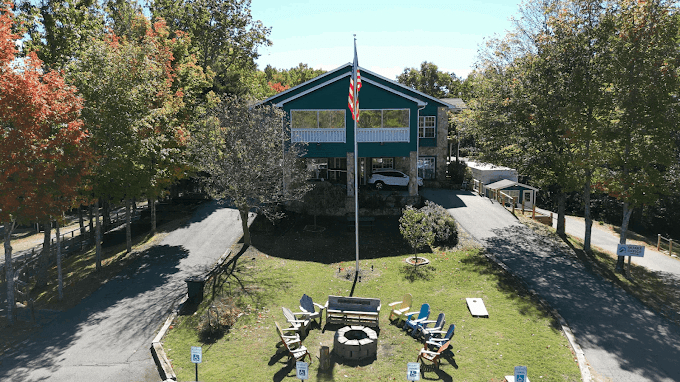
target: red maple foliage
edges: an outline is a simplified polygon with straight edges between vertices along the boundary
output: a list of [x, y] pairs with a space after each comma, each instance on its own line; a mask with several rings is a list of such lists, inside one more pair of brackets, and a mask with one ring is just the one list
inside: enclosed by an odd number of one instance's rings
[[270, 81], [268, 81], [268, 85], [270, 88], [278, 93], [279, 93], [286, 90], [290, 88], [291, 87], [287, 85], [283, 85], [279, 82], [274, 83]]
[[58, 72], [44, 70], [42, 63], [34, 53], [23, 59], [17, 59], [16, 41], [19, 37], [11, 31], [14, 20], [11, 2], [0, 3], [0, 190], [0, 221], [28, 220], [41, 219], [49, 216], [56, 217], [73, 205], [82, 186], [81, 180], [88, 170], [92, 155], [86, 143], [88, 135], [80, 118], [82, 100], [76, 93], [76, 89], [66, 84]]

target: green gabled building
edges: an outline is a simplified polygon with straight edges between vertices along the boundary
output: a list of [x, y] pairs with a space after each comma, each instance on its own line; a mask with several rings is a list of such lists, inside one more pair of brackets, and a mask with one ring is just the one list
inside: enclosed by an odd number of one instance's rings
[[[360, 114], [358, 128], [359, 183], [364, 184], [375, 169], [390, 168], [402, 171], [410, 176], [409, 195], [418, 194], [416, 174], [424, 179], [425, 186], [431, 181], [444, 180], [446, 173], [448, 120], [447, 111], [455, 107], [436, 98], [417, 91], [360, 67], [362, 85], [359, 95]], [[266, 99], [258, 104], [271, 104], [283, 109], [291, 120], [291, 140], [308, 142], [305, 155], [309, 166], [319, 178], [347, 184], [348, 195], [353, 195], [354, 133], [354, 123], [348, 105], [349, 83], [352, 72], [352, 64], [348, 63], [318, 77]]]

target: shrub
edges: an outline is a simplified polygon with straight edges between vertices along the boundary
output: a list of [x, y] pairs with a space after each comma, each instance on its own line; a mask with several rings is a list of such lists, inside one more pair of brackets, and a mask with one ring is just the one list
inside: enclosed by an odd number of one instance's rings
[[199, 334], [201, 341], [205, 343], [211, 343], [222, 337], [236, 322], [237, 318], [243, 313], [242, 310], [235, 306], [232, 298], [223, 296], [213, 302], [211, 308], [207, 309], [200, 319], [196, 328]]
[[471, 170], [468, 167], [465, 162], [461, 160], [457, 162], [451, 162], [448, 166], [447, 170], [452, 182], [456, 184], [461, 184], [466, 180], [470, 185], [473, 179]]
[[427, 220], [432, 227], [435, 235], [434, 242], [433, 244], [439, 246], [445, 245], [450, 246], [454, 246], [458, 244], [458, 232], [455, 220], [443, 207], [430, 201], [426, 201], [426, 205], [419, 210], [427, 215]]

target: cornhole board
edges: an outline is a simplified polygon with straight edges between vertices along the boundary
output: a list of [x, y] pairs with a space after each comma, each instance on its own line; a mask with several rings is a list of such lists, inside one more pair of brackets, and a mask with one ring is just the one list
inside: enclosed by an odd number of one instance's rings
[[488, 317], [489, 315], [487, 310], [481, 298], [465, 298], [470, 312], [474, 317]]

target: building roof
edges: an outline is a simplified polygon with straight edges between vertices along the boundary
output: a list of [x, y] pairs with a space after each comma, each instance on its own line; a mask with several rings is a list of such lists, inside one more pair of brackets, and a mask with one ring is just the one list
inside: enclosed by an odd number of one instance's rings
[[467, 106], [464, 101], [460, 98], [441, 98], [440, 100], [450, 105], [450, 109], [456, 110], [459, 111], [465, 109], [467, 109]]
[[506, 170], [515, 171], [516, 173], [516, 170], [511, 168], [502, 166], [498, 166], [488, 163], [474, 162], [476, 161], [469, 160], [466, 158], [460, 158], [464, 161], [465, 161], [467, 166], [473, 168], [486, 171], [491, 170], [500, 170], [498, 171]]
[[538, 189], [528, 185], [517, 182], [508, 179], [504, 179], [485, 186], [485, 188], [495, 189], [496, 190], [500, 190], [505, 189], [510, 187], [519, 186], [523, 188], [526, 188], [531, 189], [535, 191], [538, 191]]
[[[341, 66], [296, 86], [256, 103], [256, 105], [270, 103], [280, 107], [283, 104], [299, 97], [310, 93], [318, 89], [347, 76], [351, 75], [353, 65], [349, 62]], [[362, 74], [362, 82], [376, 86], [397, 95], [415, 102], [420, 106], [426, 105], [430, 102], [440, 106], [455, 110], [455, 106], [439, 99], [418, 91], [403, 84], [387, 78], [363, 68], [358, 67]]]

